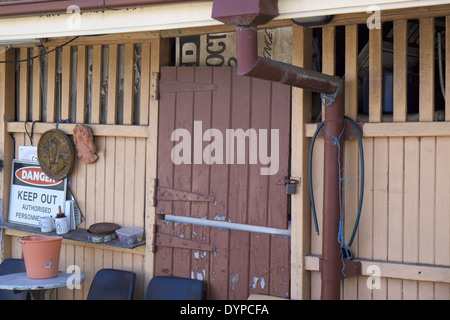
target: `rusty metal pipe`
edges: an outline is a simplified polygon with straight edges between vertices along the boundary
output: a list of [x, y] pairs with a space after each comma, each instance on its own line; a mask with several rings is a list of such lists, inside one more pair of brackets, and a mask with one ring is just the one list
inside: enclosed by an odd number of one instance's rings
[[[334, 103], [325, 108], [324, 137], [324, 183], [323, 206], [323, 230], [322, 255], [320, 267], [322, 282], [321, 284], [322, 288], [321, 294], [323, 300], [340, 300], [340, 281], [342, 278], [341, 246], [338, 240], [340, 213], [341, 196], [340, 189], [340, 174], [342, 167], [343, 143], [343, 135], [341, 135], [344, 129], [344, 91], [343, 87], [338, 94]], [[339, 139], [339, 144], [335, 141]]]
[[236, 29], [237, 63], [237, 74], [277, 82], [326, 94], [331, 94], [337, 91], [340, 81], [340, 77], [327, 75], [322, 73], [280, 62], [271, 60], [258, 56], [257, 26], [238, 26]]

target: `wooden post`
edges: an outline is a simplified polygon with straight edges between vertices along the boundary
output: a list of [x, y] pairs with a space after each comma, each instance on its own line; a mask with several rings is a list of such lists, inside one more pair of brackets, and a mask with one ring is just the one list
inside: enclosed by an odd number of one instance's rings
[[[299, 192], [291, 196], [291, 214], [292, 218], [291, 225], [292, 230], [291, 237], [291, 299], [310, 299], [310, 273], [305, 270], [304, 261], [304, 257], [310, 252], [310, 206], [308, 180], [308, 156], [310, 140], [305, 135], [305, 124], [311, 120], [311, 91], [304, 89], [296, 88], [292, 88], [292, 102], [291, 147], [291, 175], [294, 177], [300, 177], [302, 183], [299, 188]], [[298, 26], [293, 26], [292, 34], [293, 42], [292, 52], [293, 60], [293, 64], [301, 67], [310, 68], [312, 61], [312, 30], [310, 29]]]
[[[2, 218], [6, 220], [8, 217], [10, 183], [11, 177], [11, 164], [14, 153], [14, 143], [7, 131], [7, 121], [14, 120], [15, 100], [15, 63], [0, 63], [0, 113], [2, 121], [0, 121], [0, 159], [2, 162], [3, 167], [0, 171], [0, 211], [3, 216]], [[10, 256], [10, 250], [9, 239], [5, 239], [4, 235], [0, 233], [1, 237], [0, 242], [0, 261]], [[0, 61], [13, 61], [15, 58], [14, 50], [10, 49], [0, 53]]]
[[[158, 95], [150, 95], [148, 116], [149, 114], [149, 126], [146, 150], [147, 150], [146, 161], [146, 191], [145, 216], [145, 227], [146, 245], [144, 261], [145, 283], [145, 288], [154, 274], [154, 254], [152, 245], [154, 242], [156, 218], [156, 208], [154, 205], [152, 197], [148, 196], [153, 193], [154, 184], [152, 183], [157, 176], [158, 133], [159, 107], [159, 102]], [[169, 49], [169, 44], [168, 40], [157, 38], [151, 40], [150, 47], [150, 52], [151, 60], [150, 65], [151, 75], [157, 75], [160, 71], [160, 65], [168, 65]], [[151, 76], [150, 83], [150, 87], [156, 86], [155, 82], [159, 81], [158, 76]]]

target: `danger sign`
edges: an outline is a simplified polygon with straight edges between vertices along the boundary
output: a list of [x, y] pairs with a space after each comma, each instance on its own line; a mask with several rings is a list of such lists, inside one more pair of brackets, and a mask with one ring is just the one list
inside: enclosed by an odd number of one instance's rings
[[10, 200], [9, 221], [28, 225], [39, 226], [40, 218], [44, 216], [49, 216], [56, 217], [59, 211], [59, 205], [64, 211], [66, 196], [66, 179], [60, 180], [55, 180], [50, 178], [43, 172], [38, 163], [34, 162], [29, 162], [17, 160], [13, 160]]

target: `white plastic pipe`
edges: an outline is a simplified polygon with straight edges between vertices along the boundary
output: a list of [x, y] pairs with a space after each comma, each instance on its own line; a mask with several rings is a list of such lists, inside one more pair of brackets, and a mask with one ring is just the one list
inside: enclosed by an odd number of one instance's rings
[[244, 224], [234, 223], [223, 221], [203, 219], [204, 218], [197, 218], [181, 216], [169, 215], [164, 215], [164, 220], [182, 223], [220, 228], [260, 233], [272, 234], [274, 235], [291, 236], [290, 224], [288, 229], [281, 229], [259, 226]]

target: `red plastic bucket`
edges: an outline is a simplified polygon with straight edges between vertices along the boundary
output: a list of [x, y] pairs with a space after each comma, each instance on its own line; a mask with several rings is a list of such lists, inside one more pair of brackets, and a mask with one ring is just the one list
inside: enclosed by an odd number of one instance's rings
[[23, 254], [24, 258], [27, 275], [28, 278], [37, 279], [53, 278], [57, 276], [58, 272], [60, 254], [62, 237], [56, 236], [29, 236], [27, 237], [19, 238], [19, 241], [22, 245]]

